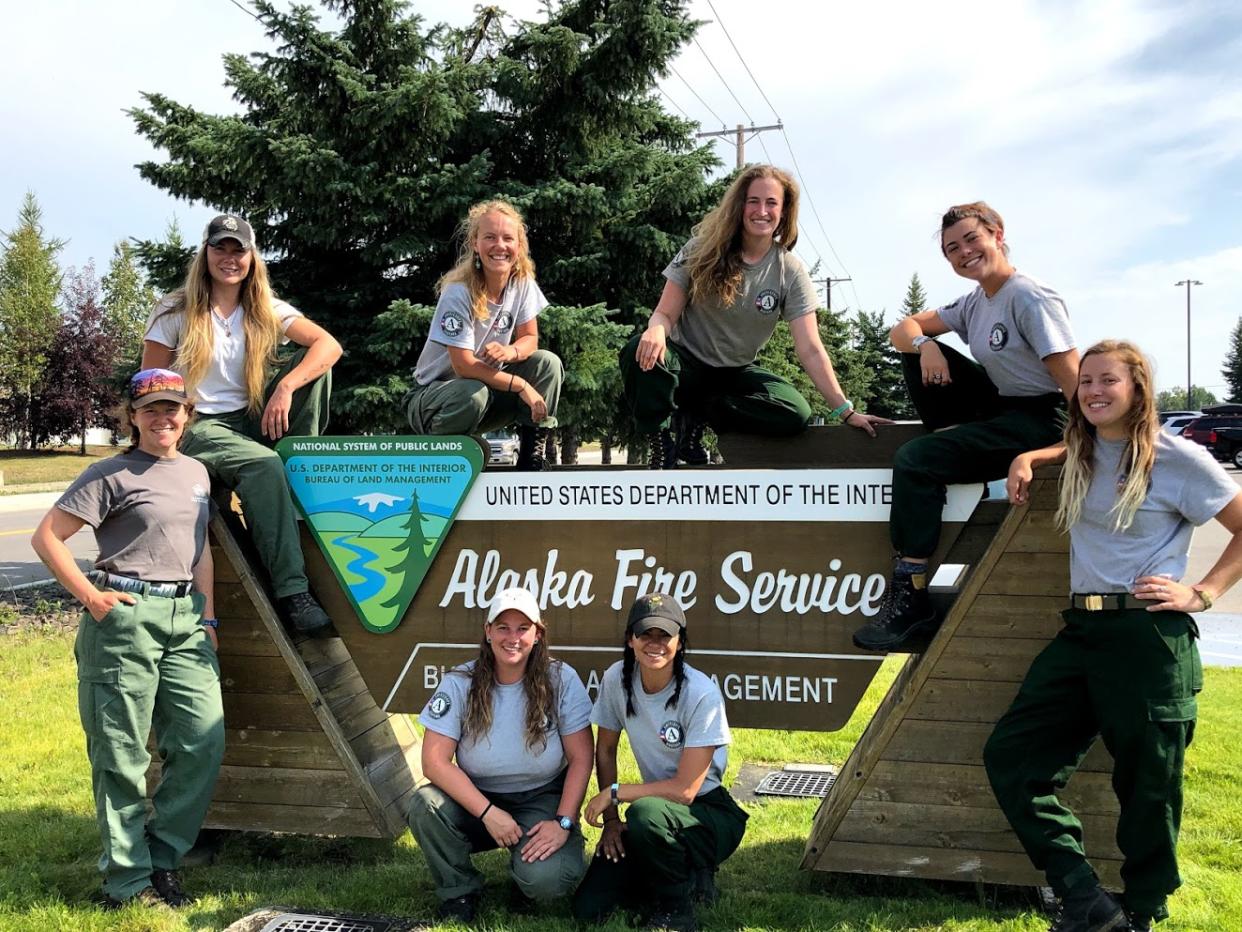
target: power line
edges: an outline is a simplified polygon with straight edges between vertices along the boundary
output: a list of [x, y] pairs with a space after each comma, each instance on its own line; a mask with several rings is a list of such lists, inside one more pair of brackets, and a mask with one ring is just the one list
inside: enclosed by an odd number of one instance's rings
[[778, 122], [782, 122], [774, 106], [764, 92], [748, 66], [724, 24], [722, 19], [711, 1], [707, 0], [707, 4], [715, 17], [715, 21], [719, 25], [752, 81], [762, 97], [772, 111]]
[[259, 16], [246, 6], [236, 0], [227, 0], [233, 5], [262, 24], [263, 22]]
[[662, 87], [657, 86], [657, 89], [664, 98], [670, 104], [687, 120], [696, 124], [700, 121], [695, 120], [681, 107], [680, 107]]
[[[818, 226], [825, 239], [832, 254], [846, 276], [850, 274], [827, 233], [812, 196], [806, 183], [790, 141], [786, 131], [782, 129], [782, 133], [796, 173], [810, 205]], [[848, 282], [857, 304], [861, 309], [861, 303], [852, 279]]]
[[719, 116], [681, 75], [670, 62], [669, 67], [671, 72], [682, 82], [707, 110], [720, 124], [723, 128], [725, 121]]
[[753, 118], [746, 109], [723, 76], [719, 70], [698, 41], [696, 36], [693, 39], [695, 45], [699, 50], [709, 65], [716, 74], [725, 88], [751, 124], [755, 122]]

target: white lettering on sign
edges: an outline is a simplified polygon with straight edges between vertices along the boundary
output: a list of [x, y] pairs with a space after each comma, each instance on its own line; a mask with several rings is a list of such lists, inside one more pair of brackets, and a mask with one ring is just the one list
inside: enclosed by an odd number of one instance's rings
[[[620, 610], [623, 605], [649, 592], [658, 592], [672, 594], [685, 609], [691, 609], [697, 601], [693, 595], [697, 581], [697, 574], [689, 570], [675, 574], [658, 565], [658, 559], [641, 549], [624, 549], [615, 551], [618, 565], [610, 603], [613, 610]], [[638, 563], [647, 568], [648, 572], [640, 572], [636, 576], [629, 571], [632, 563]], [[632, 596], [626, 597], [629, 589], [634, 589]]]
[[556, 568], [560, 550], [549, 549], [543, 571], [533, 568], [522, 574], [512, 569], [501, 569], [499, 551], [488, 550], [480, 563], [479, 556], [474, 550], [463, 549], [458, 555], [450, 581], [439, 603], [440, 607], [447, 607], [456, 595], [461, 597], [465, 608], [487, 608], [497, 593], [509, 588], [524, 587], [538, 594], [541, 610], [550, 606], [573, 608], [591, 604], [595, 599], [591, 593], [592, 575], [584, 570], [577, 570], [571, 575]]
[[831, 703], [833, 699], [833, 688], [837, 681], [836, 677], [811, 677], [791, 675], [744, 674], [730, 673], [719, 679], [713, 674], [712, 679], [716, 681], [726, 699], [732, 701], [804, 703]]
[[[763, 571], [753, 575], [753, 559], [750, 551], [736, 551], [725, 558], [721, 567], [721, 583], [728, 591], [715, 595], [715, 605], [723, 614], [734, 614], [748, 609], [751, 613], [762, 614], [778, 606], [782, 613], [805, 615], [812, 611], [846, 615], [859, 612], [868, 617], [877, 615], [886, 580], [882, 574], [872, 574], [864, 580], [860, 574], [848, 573], [843, 576], [799, 573], [791, 573], [782, 568], [775, 572]], [[834, 558], [828, 562], [828, 568], [833, 575], [842, 568], [842, 560]]]

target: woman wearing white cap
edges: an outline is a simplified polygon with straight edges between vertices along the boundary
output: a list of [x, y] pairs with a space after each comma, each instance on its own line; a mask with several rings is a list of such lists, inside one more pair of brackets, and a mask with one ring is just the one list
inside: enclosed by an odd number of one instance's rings
[[591, 703], [579, 676], [570, 666], [550, 658], [546, 631], [535, 597], [525, 588], [512, 588], [497, 594], [489, 609], [477, 659], [448, 672], [418, 718], [425, 729], [421, 763], [428, 783], [412, 796], [407, 820], [434, 877], [441, 918], [467, 923], [473, 922], [484, 883], [469, 859], [471, 854], [499, 847], [510, 849], [510, 873], [522, 903], [569, 895], [586, 871], [579, 814], [592, 767]]
[[[680, 604], [669, 595], [649, 594], [638, 598], [628, 616], [622, 659], [605, 672], [591, 719], [598, 726], [597, 775], [601, 791], [587, 804], [585, 819], [604, 828], [589, 872], [574, 897], [574, 913], [579, 922], [600, 923], [618, 906], [634, 907], [643, 912], [648, 929], [695, 929], [693, 901], [710, 904], [716, 897], [714, 878], [717, 868], [740, 845], [748, 817], [722, 784], [731, 736], [720, 690], [708, 676], [686, 664], [686, 619]], [[621, 732], [625, 730], [643, 781], [638, 783], [618, 783], [617, 751]], [[623, 820], [617, 808], [628, 803]]]
[[[240, 217], [221, 214], [208, 223], [202, 245], [189, 268], [184, 286], [161, 300], [152, 311], [144, 338], [143, 367], [173, 368], [182, 374], [197, 405], [198, 421], [187, 431], [184, 452], [205, 464], [213, 481], [239, 495], [252, 539], [269, 576], [279, 610], [295, 631], [311, 634], [330, 630], [330, 619], [309, 592], [293, 505], [280, 457], [270, 448], [283, 436], [319, 435], [326, 429], [332, 368], [343, 350], [329, 333], [272, 293], [264, 261], [256, 249], [251, 225]], [[281, 345], [291, 342], [299, 346], [296, 352], [277, 358]]]

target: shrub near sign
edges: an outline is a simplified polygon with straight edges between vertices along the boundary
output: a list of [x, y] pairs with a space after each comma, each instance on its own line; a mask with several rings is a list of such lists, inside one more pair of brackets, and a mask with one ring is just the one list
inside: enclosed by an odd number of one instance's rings
[[[844, 725], [883, 658], [853, 648], [850, 633], [878, 610], [892, 558], [887, 529], [891, 470], [879, 468], [769, 470], [723, 468], [672, 473], [611, 469], [527, 473], [487, 472], [467, 486], [454, 517], [442, 523], [435, 512], [422, 520], [424, 540], [438, 533], [433, 559], [403, 615], [379, 626], [363, 618], [350, 591], [373, 571], [384, 572], [381, 559], [344, 562], [337, 539], [311, 526], [320, 554], [308, 554], [314, 579], [326, 576], [314, 561], [329, 562], [342, 588], [320, 593], [375, 699], [388, 711], [418, 712], [433, 692], [444, 670], [475, 655], [487, 604], [501, 589], [520, 584], [537, 592], [554, 653], [574, 666], [594, 691], [604, 670], [618, 659], [625, 615], [634, 598], [653, 589], [674, 594], [686, 608], [695, 665], [716, 679], [729, 705], [730, 721], [739, 726], [832, 730]], [[343, 486], [335, 499], [331, 479], [314, 483], [319, 502], [361, 495], [347, 472], [315, 470], [318, 463], [343, 463], [336, 450], [301, 450], [286, 462], [310, 470], [289, 474], [296, 495], [301, 496], [305, 475], [336, 476]], [[406, 468], [382, 492], [428, 503], [443, 485], [434, 471]], [[951, 488], [942, 549], [947, 548], [979, 498], [981, 486]], [[469, 438], [396, 438], [365, 438], [377, 443], [460, 442], [462, 450], [474, 444]], [[429, 447], [400, 453], [402, 463], [444, 454]], [[374, 454], [355, 461], [370, 466], [383, 461]], [[316, 438], [318, 444], [359, 438]]]

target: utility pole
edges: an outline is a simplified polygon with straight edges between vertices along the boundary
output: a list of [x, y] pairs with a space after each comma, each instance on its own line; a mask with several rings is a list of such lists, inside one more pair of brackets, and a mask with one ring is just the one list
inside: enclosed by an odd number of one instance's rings
[[[735, 136], [736, 158], [736, 168], [743, 168], [746, 164], [744, 155], [745, 145], [749, 138], [753, 138], [763, 131], [774, 131], [783, 129], [783, 123], [757, 127], [751, 124], [748, 128], [739, 123], [734, 130], [723, 129], [719, 131], [701, 132], [695, 134], [697, 138], [721, 137], [726, 138], [730, 136]], [[747, 133], [751, 134], [748, 138]]]
[[822, 279], [814, 280], [814, 284], [821, 284], [825, 287], [826, 295], [826, 310], [831, 311], [832, 307], [831, 300], [832, 288], [833, 284], [852, 281], [852, 277], [836, 278], [829, 276]]
[[1202, 281], [1187, 279], [1175, 283], [1176, 287], [1186, 287], [1186, 316], [1187, 338], [1187, 410], [1192, 410], [1191, 349], [1191, 286], [1202, 286]]

